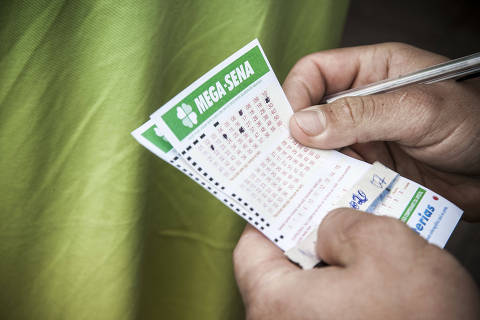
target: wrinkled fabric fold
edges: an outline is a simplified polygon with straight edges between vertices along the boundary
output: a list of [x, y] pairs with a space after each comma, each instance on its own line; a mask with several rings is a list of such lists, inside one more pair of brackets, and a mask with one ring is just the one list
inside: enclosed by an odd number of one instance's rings
[[129, 133], [144, 122], [153, 111], [222, 60], [255, 38], [259, 39], [281, 82], [297, 59], [309, 53], [337, 46], [348, 2], [331, 0], [294, 2], [288, 1], [103, 1], [27, 0], [22, 1], [3, 1], [0, 5], [0, 286], [0, 319], [244, 319], [243, 307], [233, 276], [231, 254], [245, 223], [240, 218], [194, 183], [136, 143]]

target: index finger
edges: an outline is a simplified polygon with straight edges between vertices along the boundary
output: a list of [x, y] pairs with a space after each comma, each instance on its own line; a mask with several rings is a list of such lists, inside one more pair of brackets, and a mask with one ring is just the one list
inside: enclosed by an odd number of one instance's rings
[[445, 58], [405, 44], [395, 43], [382, 44], [336, 49], [311, 54], [299, 60], [290, 71], [282, 86], [294, 112], [319, 103], [324, 95], [333, 93], [361, 86], [378, 81], [403, 75], [445, 60]]
[[261, 277], [266, 277], [294, 271], [298, 271], [298, 267], [291, 263], [277, 246], [249, 224], [247, 224], [234, 251], [234, 262], [235, 276], [238, 284], [241, 291], [248, 291], [258, 283]]

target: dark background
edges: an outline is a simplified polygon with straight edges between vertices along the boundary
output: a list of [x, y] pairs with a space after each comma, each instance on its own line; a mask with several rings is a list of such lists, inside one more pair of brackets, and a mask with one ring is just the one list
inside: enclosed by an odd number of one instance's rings
[[[415, 0], [391, 1], [369, 0], [352, 0], [346, 22], [341, 45], [343, 47], [369, 44], [392, 41], [404, 42], [452, 58], [456, 58], [480, 51], [480, 1], [448, 0]], [[454, 232], [446, 247], [470, 272], [480, 285], [480, 223], [476, 224], [461, 222]]]
[[453, 0], [405, 0], [401, 1], [361, 0], [351, 0], [350, 7], [346, 22], [341, 47], [392, 41], [403, 42], [453, 58], [457, 58], [462, 56], [480, 51], [480, 1]]

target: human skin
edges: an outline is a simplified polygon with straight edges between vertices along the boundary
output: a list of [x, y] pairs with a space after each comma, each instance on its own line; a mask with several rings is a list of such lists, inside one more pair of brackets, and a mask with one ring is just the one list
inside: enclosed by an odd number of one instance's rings
[[299, 61], [292, 69], [284, 83], [284, 90], [296, 113], [290, 122], [291, 133], [301, 144], [322, 149], [346, 148], [345, 153], [370, 162], [379, 161], [406, 177], [411, 179], [437, 192], [465, 210], [464, 219], [471, 221], [480, 221], [480, 111], [480, 81], [476, 79], [463, 82], [447, 81], [430, 85], [419, 85], [393, 92], [369, 96], [340, 99], [330, 104], [312, 107], [325, 95], [389, 78], [394, 78], [447, 60], [446, 58], [405, 44], [389, 43], [378, 45], [332, 50], [307, 56]]
[[465, 270], [450, 254], [427, 242], [399, 221], [392, 218], [375, 216], [342, 207], [331, 212], [323, 220], [318, 230], [317, 253], [330, 266], [309, 270], [302, 270], [286, 259], [282, 251], [255, 229], [248, 225], [241, 237], [234, 252], [235, 275], [246, 310], [247, 320], [315, 319], [433, 319], [478, 319], [480, 315], [478, 304], [480, 298], [473, 280]]
[[[290, 72], [284, 84], [284, 90], [296, 113], [290, 122], [291, 134], [303, 144], [322, 149], [341, 148], [347, 154], [370, 162], [378, 160], [403, 175], [425, 185], [446, 197], [465, 209], [469, 220], [480, 221], [476, 207], [480, 202], [480, 188], [478, 176], [480, 172], [480, 130], [477, 108], [480, 98], [478, 80], [458, 83], [452, 81], [426, 86], [418, 86], [400, 91], [367, 97], [342, 99], [327, 105], [310, 107], [319, 102], [324, 95], [403, 74], [444, 61], [446, 58], [403, 44], [384, 44], [372, 46], [333, 50], [314, 54], [301, 59]], [[309, 270], [302, 270], [287, 260], [282, 251], [252, 227], [247, 226], [234, 252], [235, 276], [245, 304], [248, 319], [480, 319], [480, 296], [472, 278], [449, 253], [429, 244], [397, 219], [371, 215], [343, 208], [330, 212], [318, 227], [317, 255], [330, 266]]]

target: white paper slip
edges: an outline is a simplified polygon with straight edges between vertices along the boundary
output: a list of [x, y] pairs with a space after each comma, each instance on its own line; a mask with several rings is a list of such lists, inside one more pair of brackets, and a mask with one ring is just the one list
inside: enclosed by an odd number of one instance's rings
[[224, 192], [239, 202], [249, 214], [243, 217], [261, 230], [283, 250], [290, 248], [314, 229], [344, 191], [350, 188], [358, 176], [363, 174], [371, 166], [366, 163], [353, 159], [335, 151], [321, 151], [302, 146], [289, 135], [288, 123], [292, 110], [258, 42], [254, 41], [202, 77], [152, 115], [152, 118], [179, 152], [196, 171], [207, 179], [223, 188]]
[[[373, 213], [377, 215], [384, 215], [399, 219], [431, 243], [443, 248], [462, 215], [463, 211], [447, 200], [424, 187], [399, 175], [395, 172], [376, 162], [344, 196], [336, 207], [348, 207]], [[305, 269], [311, 269], [321, 261], [315, 251], [318, 230], [314, 230], [304, 239], [285, 253], [290, 259]]]
[[[292, 109], [258, 41], [254, 40], [201, 77], [151, 115], [151, 120], [132, 133], [136, 139], [150, 150], [182, 171], [231, 208], [236, 213], [263, 233], [283, 250], [288, 252], [317, 230], [319, 224], [325, 215], [339, 203], [378, 214], [388, 214], [404, 220], [416, 228], [419, 222], [422, 226], [419, 233], [427, 233], [426, 218], [433, 222], [433, 214], [414, 224], [414, 211], [422, 207], [429, 191], [382, 166], [371, 169], [373, 165], [351, 158], [333, 150], [319, 150], [302, 146], [290, 136], [288, 126]], [[437, 229], [447, 230], [446, 225], [454, 227], [459, 216], [450, 213], [454, 208], [447, 200], [449, 206], [442, 216]], [[368, 187], [357, 181], [361, 177], [372, 172], [378, 176], [370, 176]], [[436, 238], [439, 233], [434, 231], [430, 236], [431, 241], [442, 242], [445, 237]], [[169, 146], [164, 148], [153, 141], [165, 142]], [[312, 243], [307, 241], [311, 255]]]
[[447, 242], [451, 234], [455, 228], [463, 213], [461, 209], [440, 195], [419, 184], [404, 177], [400, 176], [394, 184], [390, 192], [376, 208], [371, 212], [377, 215], [384, 215], [396, 218], [407, 224], [410, 228], [431, 243], [443, 248]]
[[380, 162], [375, 162], [369, 170], [364, 175], [350, 190], [350, 192], [346, 192], [340, 201], [336, 205], [336, 207], [347, 207], [368, 212], [372, 212], [382, 201], [389, 192], [399, 175], [395, 172], [384, 166]]
[[183, 159], [166, 139], [163, 134], [153, 121], [149, 120], [147, 122], [132, 132], [132, 136], [142, 145], [159, 157], [179, 170], [206, 190], [236, 213], [242, 216], [246, 216], [248, 214], [240, 204], [234, 199], [227, 195], [217, 186], [192, 169], [188, 162]]

